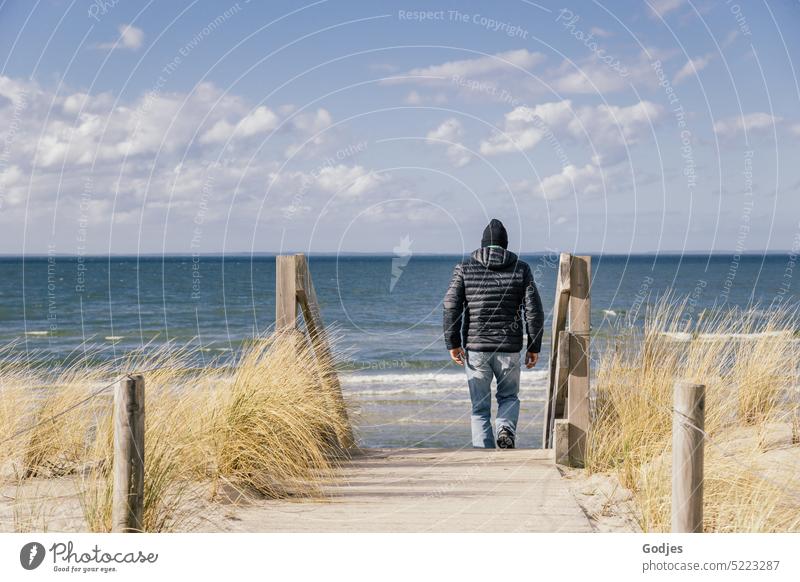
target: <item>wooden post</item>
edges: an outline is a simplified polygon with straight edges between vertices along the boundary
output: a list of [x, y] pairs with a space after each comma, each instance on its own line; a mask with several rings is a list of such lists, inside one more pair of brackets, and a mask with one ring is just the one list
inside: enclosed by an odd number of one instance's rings
[[567, 403], [567, 415], [570, 425], [570, 461], [573, 466], [582, 467], [584, 464], [586, 448], [586, 438], [589, 426], [590, 362], [591, 301], [590, 294], [591, 256], [573, 256], [571, 261], [570, 276], [569, 321], [569, 350], [570, 358]]
[[673, 533], [703, 533], [703, 485], [705, 386], [685, 381], [678, 381], [674, 386], [673, 404], [672, 473], [672, 494], [671, 527]]
[[549, 419], [549, 429], [547, 432], [551, 440], [550, 445], [554, 446], [552, 433], [555, 429], [556, 422], [560, 419], [564, 419], [564, 401], [566, 403], [570, 361], [569, 358], [569, 349], [570, 335], [568, 331], [561, 330], [558, 334], [556, 365], [552, 368], [551, 373], [552, 396], [548, 404], [548, 413], [545, 417]]
[[555, 463], [561, 465], [570, 466], [569, 451], [569, 421], [566, 419], [556, 419], [555, 421], [553, 434], [554, 452]]
[[331, 404], [344, 419], [346, 427], [335, 436], [341, 448], [352, 448], [355, 443], [348, 417], [338, 377], [334, 369], [334, 360], [327, 340], [315, 291], [308, 267], [308, 262], [304, 254], [299, 253], [295, 255], [281, 255], [276, 257], [276, 327], [277, 331], [296, 328], [299, 303], [314, 352], [321, 364], [322, 369], [328, 371], [321, 380], [326, 383], [332, 396]]
[[276, 256], [276, 330], [282, 330], [296, 327], [298, 311], [297, 308], [297, 286], [296, 261], [295, 256], [290, 255], [282, 256]]
[[570, 273], [572, 256], [567, 253], [560, 253], [559, 272], [557, 276], [555, 301], [553, 311], [551, 333], [550, 375], [543, 426], [543, 448], [550, 448], [552, 444], [551, 439], [554, 426], [554, 419], [564, 417], [564, 394], [559, 395], [558, 390], [557, 372], [558, 358], [560, 348], [559, 333], [565, 329], [569, 304], [570, 288]]
[[144, 488], [144, 456], [145, 408], [144, 379], [142, 374], [122, 379], [116, 389], [114, 404], [114, 453], [113, 466], [114, 470], [112, 512], [112, 532], [143, 532]]

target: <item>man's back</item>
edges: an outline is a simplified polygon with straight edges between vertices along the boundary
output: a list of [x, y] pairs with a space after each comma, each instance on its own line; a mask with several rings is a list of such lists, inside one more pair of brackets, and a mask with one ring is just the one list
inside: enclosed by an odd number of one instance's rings
[[444, 299], [444, 331], [448, 349], [464, 346], [467, 350], [480, 351], [519, 352], [523, 346], [523, 330], [527, 321], [529, 334], [528, 351], [539, 352], [544, 315], [541, 304], [529, 266], [512, 252], [496, 246], [481, 247], [473, 252], [471, 258], [457, 265]]

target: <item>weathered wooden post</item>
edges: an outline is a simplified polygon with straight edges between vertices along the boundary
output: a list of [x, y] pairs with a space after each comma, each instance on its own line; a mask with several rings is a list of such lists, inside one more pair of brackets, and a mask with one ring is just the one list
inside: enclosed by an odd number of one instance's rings
[[569, 372], [567, 396], [567, 415], [570, 425], [570, 462], [572, 466], [583, 467], [585, 462], [586, 442], [590, 418], [590, 357], [591, 305], [590, 290], [591, 256], [573, 256], [571, 261], [570, 276], [569, 319]]
[[554, 368], [554, 382], [554, 396], [551, 402], [552, 444], [554, 451], [556, 464], [569, 465], [569, 449], [570, 445], [569, 434], [569, 418], [563, 418], [563, 411], [557, 411], [557, 403], [565, 401], [567, 397], [570, 360], [570, 335], [568, 331], [563, 330], [558, 333], [557, 352], [556, 364]]
[[553, 434], [553, 439], [554, 459], [556, 464], [566, 466], [570, 466], [569, 449], [569, 419], [555, 419]]
[[335, 436], [339, 446], [345, 449], [352, 448], [355, 443], [340, 385], [335, 369], [335, 363], [326, 336], [319, 306], [305, 254], [300, 253], [293, 255], [281, 255], [276, 257], [276, 330], [296, 329], [298, 313], [302, 313], [305, 324], [314, 352], [324, 371], [322, 378], [331, 396], [331, 405], [344, 420], [344, 426]]
[[[553, 446], [552, 437], [555, 419], [564, 417], [564, 400], [566, 389], [560, 394], [557, 376], [558, 361], [560, 350], [559, 335], [566, 327], [570, 290], [570, 274], [572, 255], [561, 252], [559, 260], [559, 271], [557, 276], [555, 300], [553, 310], [551, 333], [550, 377], [547, 392], [547, 399], [543, 424], [542, 448], [549, 448]], [[569, 364], [565, 359], [564, 363]]]
[[341, 447], [347, 449], [352, 448], [355, 442], [347, 412], [338, 376], [335, 370], [335, 364], [326, 335], [320, 309], [315, 290], [311, 277], [307, 259], [304, 254], [296, 254], [295, 259], [296, 286], [297, 296], [308, 332], [316, 355], [325, 371], [323, 378], [331, 394], [333, 407], [344, 420], [343, 430], [337, 432], [337, 438]]
[[684, 381], [677, 381], [674, 386], [673, 404], [672, 473], [672, 494], [671, 527], [673, 533], [703, 533], [703, 488], [705, 385]]
[[281, 255], [276, 257], [276, 330], [282, 330], [296, 327], [298, 311], [297, 307], [296, 264], [296, 260], [294, 255]]
[[112, 510], [112, 532], [143, 532], [144, 491], [145, 423], [145, 406], [144, 379], [141, 374], [122, 379], [116, 389], [114, 403], [114, 453], [113, 466], [114, 472]]

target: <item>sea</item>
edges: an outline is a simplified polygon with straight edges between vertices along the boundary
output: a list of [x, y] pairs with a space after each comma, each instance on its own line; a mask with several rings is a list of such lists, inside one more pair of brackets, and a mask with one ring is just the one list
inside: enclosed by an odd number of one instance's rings
[[[268, 333], [275, 321], [275, 257], [268, 255], [96, 257], [51, 255], [0, 258], [0, 346], [0, 358], [20, 358], [32, 365], [56, 366], [88, 348], [99, 361], [145, 346], [153, 348], [167, 342], [195, 347], [199, 358], [222, 363], [255, 334]], [[399, 256], [355, 255], [311, 255], [309, 263], [324, 322], [333, 331], [345, 397], [362, 447], [470, 447], [470, 402], [463, 370], [450, 362], [442, 337], [442, 300], [455, 264], [464, 257], [404, 254]], [[766, 254], [704, 254], [600, 255], [592, 257], [592, 334], [602, 341], [622, 320], [641, 324], [646, 304], [667, 293], [687, 299], [690, 314], [728, 307], [795, 305], [798, 286], [792, 279], [798, 257], [788, 253]], [[549, 329], [559, 255], [543, 253], [521, 256], [531, 265], [548, 317], [540, 365], [522, 373], [518, 446], [539, 447], [549, 352]], [[592, 355], [595, 362], [603, 357], [599, 346]]]

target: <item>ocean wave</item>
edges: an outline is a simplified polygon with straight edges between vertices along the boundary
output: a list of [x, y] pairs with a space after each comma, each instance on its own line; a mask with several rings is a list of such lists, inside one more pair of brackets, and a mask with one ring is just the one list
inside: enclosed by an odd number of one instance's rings
[[[467, 393], [467, 380], [463, 374], [451, 373], [402, 373], [360, 375], [356, 374], [341, 374], [340, 381], [345, 391], [356, 397], [391, 397], [406, 396], [429, 397], [444, 396]], [[521, 380], [520, 393], [540, 393], [545, 390], [548, 374], [542, 371], [523, 373]]]
[[661, 335], [669, 340], [679, 342], [687, 342], [694, 339], [700, 341], [742, 340], [751, 340], [774, 337], [777, 338], [791, 338], [792, 332], [788, 330], [776, 330], [770, 331], [751, 333], [702, 333], [694, 334], [687, 332], [673, 332], [667, 331], [661, 332]]

